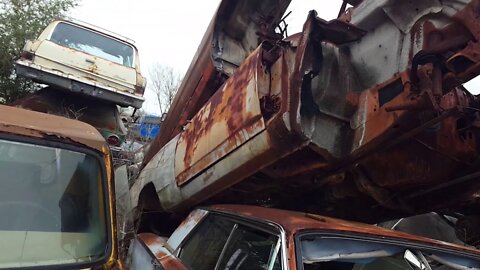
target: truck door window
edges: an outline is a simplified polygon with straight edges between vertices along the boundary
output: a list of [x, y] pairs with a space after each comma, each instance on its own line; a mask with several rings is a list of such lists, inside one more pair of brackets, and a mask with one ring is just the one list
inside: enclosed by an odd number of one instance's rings
[[228, 218], [215, 215], [209, 215], [198, 226], [192, 233], [182, 247], [179, 256], [182, 261], [189, 269], [196, 270], [206, 270], [219, 269], [223, 270], [232, 269], [240, 270], [245, 269], [254, 270], [258, 269], [273, 270], [281, 269], [280, 240], [278, 236], [253, 227], [250, 227], [236, 222]]
[[234, 229], [224, 250], [216, 269], [233, 269], [240, 270], [244, 269], [261, 270], [281, 269], [280, 258], [279, 254], [280, 246], [279, 237], [254, 228], [250, 228], [242, 225], [240, 225]]

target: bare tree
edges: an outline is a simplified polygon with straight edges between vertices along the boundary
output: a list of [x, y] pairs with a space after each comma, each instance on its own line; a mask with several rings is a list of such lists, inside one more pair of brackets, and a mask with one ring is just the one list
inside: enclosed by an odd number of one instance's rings
[[167, 112], [170, 106], [181, 83], [182, 79], [178, 72], [176, 72], [173, 68], [156, 63], [152, 65], [149, 71], [150, 77], [149, 79], [150, 89], [152, 89], [156, 96], [159, 107], [160, 113], [162, 115]]

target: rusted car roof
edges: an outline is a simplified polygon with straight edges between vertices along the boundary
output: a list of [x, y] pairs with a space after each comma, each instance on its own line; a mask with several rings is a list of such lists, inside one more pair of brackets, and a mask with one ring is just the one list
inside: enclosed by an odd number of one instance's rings
[[85, 123], [75, 120], [62, 117], [8, 106], [0, 105], [0, 132], [7, 133], [19, 134], [31, 137], [37, 137], [42, 138], [55, 136], [59, 139], [70, 140], [77, 143], [82, 144], [100, 151], [103, 151], [107, 146], [105, 140], [95, 128]]
[[413, 235], [406, 233], [391, 230], [361, 223], [347, 221], [323, 216], [305, 213], [263, 207], [242, 205], [216, 205], [209, 207], [211, 210], [223, 212], [258, 220], [263, 220], [280, 225], [289, 234], [294, 234], [301, 231], [309, 231], [316, 230], [342, 232], [348, 233], [370, 235], [378, 237], [386, 237], [426, 244], [472, 253], [480, 254], [480, 250], [450, 243]]

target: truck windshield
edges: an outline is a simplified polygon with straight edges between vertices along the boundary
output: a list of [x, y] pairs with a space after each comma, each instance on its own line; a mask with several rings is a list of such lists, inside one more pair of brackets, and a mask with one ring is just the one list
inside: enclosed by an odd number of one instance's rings
[[107, 235], [107, 222], [105, 205], [103, 173], [98, 159], [91, 155], [59, 148], [10, 141], [0, 140], [0, 269], [71, 264], [87, 264], [95, 262], [106, 256], [108, 242]]
[[102, 58], [129, 67], [133, 67], [133, 47], [127, 44], [94, 32], [71, 24], [63, 23], [58, 23], [53, 32], [50, 38], [52, 42]]
[[[331, 270], [365, 270], [388, 269], [396, 270], [451, 269], [480, 269], [480, 261], [448, 252], [423, 249], [416, 249], [401, 245], [364, 240], [350, 239], [344, 239], [336, 237], [327, 237], [310, 235], [301, 238], [300, 251], [304, 270], [330, 269]], [[412, 260], [408, 256], [416, 259]]]

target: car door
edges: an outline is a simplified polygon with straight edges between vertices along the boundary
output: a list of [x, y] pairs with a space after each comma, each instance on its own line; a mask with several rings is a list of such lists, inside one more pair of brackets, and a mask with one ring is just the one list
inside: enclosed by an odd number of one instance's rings
[[246, 269], [253, 270], [257, 269], [262, 270], [277, 270], [282, 269], [281, 258], [281, 236], [279, 231], [266, 224], [256, 223], [251, 223], [245, 220], [238, 219], [218, 214], [210, 214], [192, 232], [180, 246], [175, 253], [180, 261], [190, 270], [228, 270], [232, 269], [241, 270]]

